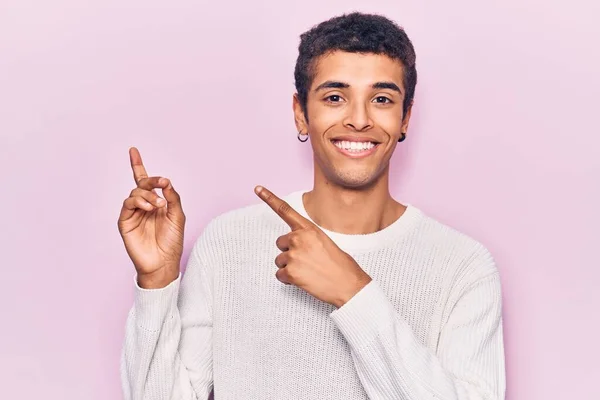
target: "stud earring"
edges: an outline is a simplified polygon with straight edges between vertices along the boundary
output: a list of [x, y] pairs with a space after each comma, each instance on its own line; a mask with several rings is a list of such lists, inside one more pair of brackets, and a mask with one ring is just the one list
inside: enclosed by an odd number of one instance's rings
[[402, 132], [402, 136], [403, 137], [399, 138], [398, 142], [403, 142], [406, 138], [406, 133]]

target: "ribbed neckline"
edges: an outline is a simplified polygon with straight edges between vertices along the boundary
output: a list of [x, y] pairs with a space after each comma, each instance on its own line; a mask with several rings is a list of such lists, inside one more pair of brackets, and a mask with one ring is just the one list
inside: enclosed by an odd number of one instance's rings
[[366, 234], [345, 234], [328, 230], [320, 226], [313, 221], [308, 214], [304, 206], [303, 199], [303, 195], [307, 190], [301, 190], [290, 193], [285, 199], [291, 207], [315, 224], [335, 242], [343, 251], [355, 253], [375, 250], [386, 246], [392, 240], [397, 239], [412, 228], [415, 224], [422, 216], [422, 212], [417, 208], [409, 204], [403, 214], [394, 222], [382, 230]]

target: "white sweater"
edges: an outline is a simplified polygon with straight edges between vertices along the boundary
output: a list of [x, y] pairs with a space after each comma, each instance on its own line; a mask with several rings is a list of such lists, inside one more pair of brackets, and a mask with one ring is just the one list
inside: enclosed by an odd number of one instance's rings
[[[125, 400], [207, 399], [214, 386], [214, 400], [282, 400], [429, 399], [494, 400], [505, 399], [505, 370], [501, 311], [501, 290], [498, 272], [489, 252], [476, 241], [432, 219], [411, 205], [393, 225], [375, 233], [363, 235], [347, 235], [324, 230], [339, 247], [351, 255], [374, 280], [339, 309], [318, 300], [292, 285], [284, 285], [275, 278], [276, 237], [289, 232], [289, 227], [263, 203], [228, 212], [212, 220], [195, 243], [185, 271], [178, 279], [163, 289], [144, 290], [135, 284], [135, 301], [128, 318], [121, 368]], [[296, 211], [309, 218], [302, 204], [302, 192], [294, 192], [285, 198]]]

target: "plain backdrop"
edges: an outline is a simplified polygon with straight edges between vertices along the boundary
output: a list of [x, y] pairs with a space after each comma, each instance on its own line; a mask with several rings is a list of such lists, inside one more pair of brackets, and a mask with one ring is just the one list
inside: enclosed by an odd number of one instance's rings
[[127, 148], [138, 145], [150, 174], [170, 177], [181, 194], [187, 217], [185, 257], [206, 222], [224, 211], [258, 201], [251, 189], [259, 183], [282, 195], [312, 185], [312, 161], [309, 143], [298, 143], [292, 115], [293, 71], [300, 34], [324, 19], [355, 9], [385, 14], [404, 26], [416, 47], [419, 78], [410, 134], [393, 158], [391, 186], [395, 197], [482, 241], [495, 255], [503, 282], [508, 394], [509, 400], [599, 399], [600, 277], [598, 256], [600, 216], [599, 46], [598, 3], [593, 1], [366, 1], [258, 1], [58, 0], [52, 1], [0, 0], [0, 261], [0, 399], [121, 399], [118, 365], [126, 316], [132, 302], [134, 272], [115, 226], [121, 204], [133, 187]]

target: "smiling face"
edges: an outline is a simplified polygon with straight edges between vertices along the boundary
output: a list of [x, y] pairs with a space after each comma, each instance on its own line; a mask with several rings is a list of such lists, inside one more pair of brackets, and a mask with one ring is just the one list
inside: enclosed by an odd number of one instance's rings
[[316, 63], [311, 86], [308, 93], [305, 116], [298, 97], [294, 95], [294, 111], [298, 132], [309, 133], [314, 154], [316, 178], [320, 178], [341, 187], [357, 189], [370, 186], [387, 175], [389, 162], [398, 141], [407, 130], [410, 117], [410, 106], [405, 116], [402, 107], [404, 97], [403, 78], [403, 68], [400, 62], [384, 55], [351, 53], [340, 51], [336, 51], [318, 58]]

